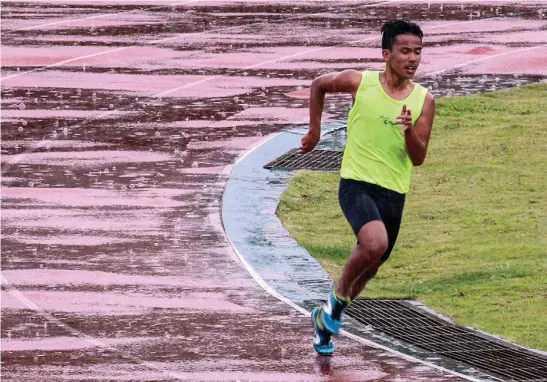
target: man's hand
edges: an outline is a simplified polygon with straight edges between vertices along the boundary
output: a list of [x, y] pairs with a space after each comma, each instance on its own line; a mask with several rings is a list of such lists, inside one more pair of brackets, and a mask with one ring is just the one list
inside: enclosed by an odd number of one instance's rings
[[413, 127], [412, 124], [411, 110], [407, 108], [406, 104], [403, 106], [401, 114], [397, 117], [395, 122], [393, 122], [395, 126], [396, 125], [402, 125], [402, 131], [400, 131], [404, 134], [406, 130], [407, 130]]
[[312, 151], [320, 140], [320, 133], [310, 131], [304, 135], [301, 139], [301, 145], [299, 151], [299, 153], [306, 153]]

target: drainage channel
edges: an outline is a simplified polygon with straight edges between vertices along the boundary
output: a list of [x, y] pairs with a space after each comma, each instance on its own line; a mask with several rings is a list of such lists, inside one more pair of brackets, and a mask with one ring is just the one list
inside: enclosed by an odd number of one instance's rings
[[493, 338], [487, 338], [470, 329], [457, 326], [421, 311], [402, 301], [392, 300], [377, 300], [357, 299], [348, 307], [347, 315], [360, 323], [421, 349], [428, 355], [438, 355], [460, 361], [480, 369], [485, 372], [490, 373], [504, 381], [547, 381], [547, 357], [542, 355]]
[[340, 170], [343, 152], [338, 150], [316, 150], [306, 153], [299, 153], [297, 149], [294, 149], [263, 166], [266, 169], [299, 170], [310, 170], [335, 172]]

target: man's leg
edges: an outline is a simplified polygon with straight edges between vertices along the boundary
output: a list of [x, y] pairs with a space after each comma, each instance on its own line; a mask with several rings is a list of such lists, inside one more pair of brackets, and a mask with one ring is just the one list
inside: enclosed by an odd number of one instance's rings
[[374, 220], [367, 223], [358, 230], [359, 244], [353, 252], [344, 267], [342, 274], [336, 284], [336, 289], [332, 291], [324, 308], [321, 316], [323, 325], [328, 331], [334, 334], [338, 334], [341, 324], [342, 313], [351, 302], [352, 285], [363, 273], [376, 267], [382, 257], [386, 251], [388, 246], [388, 242], [386, 230], [381, 220]]
[[320, 354], [333, 354], [334, 346], [331, 341], [331, 335], [339, 332], [343, 310], [351, 303], [350, 294], [351, 285], [354, 279], [362, 274], [364, 270], [385, 252], [387, 237], [377, 206], [369, 193], [370, 189], [365, 183], [341, 179], [339, 193], [339, 202], [345, 216], [361, 244], [351, 254], [336, 288], [331, 291], [325, 305], [314, 309], [312, 313], [312, 320], [315, 332], [314, 349]]
[[[389, 205], [381, 202], [377, 204], [381, 216], [384, 223], [388, 238], [388, 247], [386, 251], [379, 260], [363, 271], [362, 274], [353, 281], [350, 288], [350, 297], [352, 301], [357, 298], [371, 279], [375, 277], [379, 268], [389, 257], [395, 245], [398, 236], [401, 223], [404, 204], [404, 197], [401, 197], [399, 201], [395, 204], [396, 208], [392, 208], [393, 204]], [[354, 252], [359, 248], [355, 247]]]
[[[363, 280], [372, 278], [376, 273], [380, 265], [382, 258], [388, 247], [388, 239], [386, 229], [382, 221], [376, 220], [364, 225], [358, 232], [359, 243], [352, 252], [349, 259], [345, 265], [342, 273], [336, 284], [336, 294], [340, 297], [347, 297], [352, 300], [356, 297], [355, 293], [359, 288]], [[359, 289], [358, 293], [362, 292]]]

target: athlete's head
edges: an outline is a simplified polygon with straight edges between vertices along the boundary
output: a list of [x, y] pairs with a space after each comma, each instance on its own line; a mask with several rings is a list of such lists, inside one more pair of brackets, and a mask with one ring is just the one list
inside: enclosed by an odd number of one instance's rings
[[400, 77], [409, 79], [413, 77], [420, 63], [421, 59], [422, 41], [423, 33], [419, 26], [414, 23], [401, 20], [396, 20], [385, 23], [382, 27], [382, 54], [387, 65]]

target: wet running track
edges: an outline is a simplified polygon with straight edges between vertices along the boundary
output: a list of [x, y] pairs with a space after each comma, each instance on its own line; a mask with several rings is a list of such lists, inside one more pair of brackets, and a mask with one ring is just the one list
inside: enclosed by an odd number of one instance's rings
[[[316, 357], [311, 347], [312, 329], [308, 319], [263, 291], [240, 265], [226, 239], [220, 219], [221, 195], [232, 165], [239, 156], [268, 135], [307, 121], [307, 88], [315, 76], [339, 69], [382, 69], [378, 31], [384, 20], [401, 16], [418, 21], [425, 31], [424, 58], [418, 78], [438, 97], [497, 90], [543, 80], [547, 71], [546, 2], [393, 1], [253, 2], [184, 1], [178, 2], [2, 2], [2, 262], [2, 378], [7, 381], [115, 380], [126, 381], [192, 380], [201, 381], [320, 381], [441, 381], [461, 378], [343, 337], [337, 339], [338, 354], [331, 358]], [[345, 120], [350, 99], [335, 95], [327, 100], [325, 120]]]

